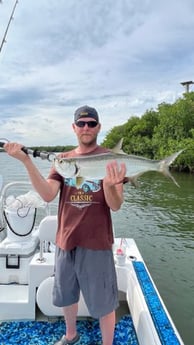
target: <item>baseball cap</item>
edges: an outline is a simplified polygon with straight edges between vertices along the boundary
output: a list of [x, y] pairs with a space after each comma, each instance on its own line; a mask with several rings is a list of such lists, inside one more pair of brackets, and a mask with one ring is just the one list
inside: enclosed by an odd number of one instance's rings
[[75, 111], [74, 116], [74, 120], [75, 122], [79, 120], [81, 118], [89, 117], [94, 119], [98, 124], [99, 122], [99, 117], [97, 112], [95, 108], [85, 105], [80, 107]]

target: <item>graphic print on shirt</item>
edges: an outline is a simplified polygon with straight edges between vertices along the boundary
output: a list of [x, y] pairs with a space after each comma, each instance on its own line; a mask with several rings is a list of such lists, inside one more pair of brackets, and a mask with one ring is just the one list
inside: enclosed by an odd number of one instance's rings
[[[94, 200], [94, 193], [95, 193], [101, 190], [101, 180], [94, 180], [90, 181], [85, 181], [80, 185], [79, 189], [76, 188], [72, 188], [72, 192], [69, 197], [69, 201], [68, 202], [73, 206], [81, 209], [85, 207], [89, 207], [91, 205], [95, 203], [99, 203]], [[66, 186], [71, 187], [76, 187], [76, 178], [64, 178], [64, 182]]]

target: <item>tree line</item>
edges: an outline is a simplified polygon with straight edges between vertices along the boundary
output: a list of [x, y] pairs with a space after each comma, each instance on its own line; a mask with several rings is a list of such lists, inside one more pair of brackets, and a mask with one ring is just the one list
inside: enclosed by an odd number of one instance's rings
[[[170, 155], [171, 154], [180, 150], [184, 150], [173, 165], [174, 169], [182, 171], [194, 172], [194, 92], [187, 93], [184, 93], [182, 97], [177, 99], [173, 104], [166, 103], [162, 103], [158, 105], [156, 110], [152, 109], [146, 111], [141, 117], [135, 116], [131, 116], [125, 124], [114, 127], [109, 131], [101, 145], [108, 148], [113, 148], [122, 137], [123, 139], [123, 151], [129, 154], [133, 154], [153, 159], [161, 159]], [[52, 146], [32, 147], [40, 150], [50, 152], [65, 152], [74, 148], [76, 146], [61, 146]]]
[[123, 125], [112, 128], [106, 136], [102, 144], [105, 147], [113, 148], [119, 140], [123, 137], [123, 149], [126, 153], [138, 155], [153, 159], [160, 159], [180, 150], [184, 150], [173, 165], [175, 170], [183, 171], [194, 172], [194, 92], [193, 92], [183, 94], [183, 97], [176, 100], [174, 104], [165, 103], [159, 104], [156, 110], [151, 109], [146, 111], [141, 117], [133, 116]]

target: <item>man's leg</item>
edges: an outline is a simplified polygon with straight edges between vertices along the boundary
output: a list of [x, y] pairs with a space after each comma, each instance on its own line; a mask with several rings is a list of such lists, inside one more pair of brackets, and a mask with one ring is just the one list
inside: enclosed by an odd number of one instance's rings
[[103, 345], [112, 345], [113, 343], [114, 334], [115, 326], [115, 311], [112, 312], [100, 318], [100, 323], [101, 333], [102, 335]]
[[76, 303], [70, 306], [64, 307], [63, 306], [64, 320], [65, 318], [66, 328], [66, 337], [68, 340], [72, 340], [76, 336], [77, 332], [76, 327], [76, 323], [78, 308], [78, 303]]
[[78, 273], [80, 287], [87, 306], [91, 316], [95, 318], [99, 319], [103, 343], [103, 345], [112, 345], [113, 343], [115, 324], [115, 311], [118, 306], [118, 293], [117, 280], [113, 255], [112, 250], [91, 250], [82, 248], [78, 248], [76, 260], [76, 269]]

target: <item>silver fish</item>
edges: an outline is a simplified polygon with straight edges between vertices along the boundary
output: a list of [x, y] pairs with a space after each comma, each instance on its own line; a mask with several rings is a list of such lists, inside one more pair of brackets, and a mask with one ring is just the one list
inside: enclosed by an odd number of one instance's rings
[[155, 171], [159, 172], [172, 179], [174, 183], [178, 186], [176, 181], [169, 171], [169, 167], [177, 157], [181, 154], [182, 150], [173, 154], [166, 158], [161, 160], [152, 160], [144, 157], [133, 155], [129, 155], [120, 150], [116, 153], [113, 149], [112, 151], [105, 153], [94, 155], [89, 155], [70, 158], [64, 158], [56, 157], [54, 161], [54, 166], [58, 173], [64, 177], [69, 178], [75, 177], [77, 182], [76, 185], [78, 188], [84, 181], [93, 180], [102, 180], [106, 175], [106, 167], [109, 162], [116, 160], [118, 164], [125, 163], [126, 167], [126, 176], [129, 182], [136, 186], [137, 184], [137, 178], [146, 172], [151, 171]]

